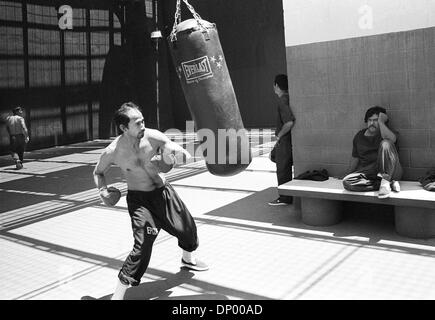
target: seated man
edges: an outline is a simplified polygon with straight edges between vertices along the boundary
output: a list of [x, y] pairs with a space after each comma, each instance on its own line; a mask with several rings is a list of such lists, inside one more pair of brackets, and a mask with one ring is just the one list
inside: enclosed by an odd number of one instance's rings
[[400, 191], [400, 186], [397, 180], [401, 179], [403, 172], [399, 159], [398, 153], [395, 145], [397, 140], [396, 134], [387, 126], [388, 121], [388, 117], [384, 108], [376, 106], [367, 109], [364, 120], [367, 124], [367, 128], [359, 131], [354, 137], [352, 155], [350, 166], [348, 173], [343, 179], [343, 184], [345, 189], [351, 191], [368, 191], [379, 190], [378, 198], [384, 198], [389, 197], [391, 190], [398, 192]]

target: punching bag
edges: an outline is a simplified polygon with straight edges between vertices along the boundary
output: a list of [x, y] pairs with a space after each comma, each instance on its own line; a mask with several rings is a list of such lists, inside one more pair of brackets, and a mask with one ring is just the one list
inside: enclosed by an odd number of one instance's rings
[[244, 128], [233, 86], [218, 35], [216, 25], [201, 19], [187, 0], [183, 0], [195, 18], [180, 22], [180, 0], [178, 0], [173, 30], [168, 38], [169, 46], [172, 57], [183, 91], [189, 110], [194, 121], [205, 159], [208, 171], [212, 174], [220, 176], [228, 176], [236, 174], [242, 171], [250, 164], [252, 157], [248, 135]]

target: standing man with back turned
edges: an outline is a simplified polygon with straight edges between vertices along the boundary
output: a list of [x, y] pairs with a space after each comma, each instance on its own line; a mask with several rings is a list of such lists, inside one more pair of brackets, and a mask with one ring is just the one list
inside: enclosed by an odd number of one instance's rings
[[120, 197], [119, 190], [106, 186], [105, 173], [113, 163], [120, 167], [126, 180], [128, 188], [127, 199], [128, 210], [130, 215], [134, 241], [133, 249], [126, 259], [118, 275], [118, 282], [112, 299], [123, 299], [128, 286], [138, 286], [149, 264], [153, 244], [160, 230], [164, 230], [178, 239], [178, 244], [183, 250], [181, 265], [186, 268], [197, 271], [204, 271], [208, 269], [207, 265], [194, 257], [193, 253], [199, 245], [196, 224], [185, 205], [171, 185], [166, 181], [164, 173], [169, 171], [178, 162], [182, 161], [183, 156], [190, 157], [189, 153], [158, 130], [145, 128], [143, 115], [134, 103], [129, 102], [123, 104], [117, 111], [114, 118], [116, 125], [122, 132], [103, 152], [94, 171], [94, 179], [102, 199], [106, 205], [113, 206]]
[[[278, 98], [277, 124], [275, 134], [277, 140], [275, 146], [275, 154], [276, 170], [278, 185], [280, 185], [292, 180], [292, 168], [293, 164], [291, 130], [295, 122], [295, 118], [290, 108], [288, 88], [288, 77], [284, 74], [280, 74], [275, 77], [274, 84], [274, 91]], [[280, 196], [275, 200], [267, 203], [274, 206], [291, 204], [293, 201], [293, 197], [289, 196]]]
[[10, 140], [10, 151], [15, 163], [17, 170], [22, 169], [23, 167], [24, 153], [26, 145], [29, 141], [29, 136], [28, 132], [23, 115], [23, 111], [21, 107], [17, 107], [13, 109], [13, 115], [7, 118], [6, 128], [9, 134]]

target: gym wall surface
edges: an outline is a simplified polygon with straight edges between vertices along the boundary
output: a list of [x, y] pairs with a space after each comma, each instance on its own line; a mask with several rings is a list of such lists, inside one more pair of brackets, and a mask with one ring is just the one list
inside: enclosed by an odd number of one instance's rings
[[[302, 39], [297, 31], [302, 30], [304, 22], [291, 20], [297, 12], [309, 14], [308, 4], [295, 1], [284, 7], [286, 30], [286, 44], [287, 67], [289, 78], [290, 102], [297, 120], [293, 131], [293, 147], [295, 171], [296, 175], [306, 170], [325, 168], [333, 175], [343, 175], [348, 167], [354, 134], [366, 125], [363, 120], [365, 111], [371, 106], [378, 105], [385, 107], [390, 118], [390, 126], [399, 133], [398, 140], [400, 159], [404, 167], [404, 180], [416, 180], [430, 168], [435, 168], [435, 19], [433, 2], [421, 1], [412, 8], [405, 5], [412, 1], [396, 1], [397, 10], [382, 11], [380, 6], [395, 5], [384, 1], [376, 2], [371, 10], [372, 16], [364, 16], [371, 12], [365, 5], [366, 1], [352, 0], [344, 9], [332, 1], [324, 1], [321, 11], [312, 12], [311, 20], [306, 16], [306, 25], [314, 24], [304, 30], [306, 38]], [[314, 34], [315, 27], [321, 28], [326, 23], [333, 24], [326, 28], [331, 32]], [[355, 20], [334, 20], [334, 14], [340, 16], [346, 14], [355, 16]], [[316, 42], [298, 44], [309, 39]], [[370, 28], [363, 28], [366, 22]], [[350, 23], [353, 27], [348, 27], [345, 23]]]

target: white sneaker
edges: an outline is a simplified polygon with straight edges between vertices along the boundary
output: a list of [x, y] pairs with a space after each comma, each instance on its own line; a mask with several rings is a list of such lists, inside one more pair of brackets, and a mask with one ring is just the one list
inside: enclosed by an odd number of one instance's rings
[[391, 190], [390, 182], [388, 180], [382, 179], [381, 182], [379, 192], [378, 194], [378, 198], [384, 199], [382, 198], [387, 198], [390, 196]]
[[209, 269], [209, 266], [205, 263], [197, 259], [196, 259], [195, 263], [191, 263], [186, 261], [183, 259], [181, 261], [182, 267], [184, 267], [191, 270], [198, 271], [205, 271]]
[[276, 199], [272, 201], [268, 202], [268, 205], [275, 206], [279, 206], [288, 205], [292, 203], [292, 200], [291, 202], [287, 202], [282, 200], [279, 198]]
[[393, 180], [391, 183], [391, 187], [392, 191], [396, 192], [400, 192], [400, 186], [399, 181], [397, 181]]

